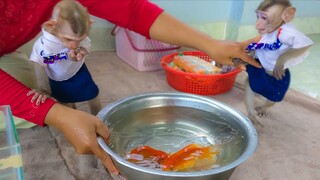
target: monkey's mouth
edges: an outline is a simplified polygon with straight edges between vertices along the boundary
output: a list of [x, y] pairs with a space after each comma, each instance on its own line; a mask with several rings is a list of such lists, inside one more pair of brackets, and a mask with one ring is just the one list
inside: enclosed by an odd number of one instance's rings
[[261, 34], [265, 34], [266, 33], [266, 29], [257, 29], [258, 33]]

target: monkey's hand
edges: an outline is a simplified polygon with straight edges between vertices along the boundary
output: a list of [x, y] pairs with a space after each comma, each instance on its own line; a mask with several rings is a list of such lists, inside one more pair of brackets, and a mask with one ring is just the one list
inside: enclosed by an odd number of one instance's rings
[[44, 103], [49, 96], [48, 93], [45, 92], [45, 91], [33, 89], [34, 90], [30, 90], [27, 94], [27, 96], [29, 96], [33, 95], [32, 99], [31, 97], [31, 102], [33, 103], [35, 102], [38, 107], [41, 104], [39, 103]]
[[70, 50], [68, 53], [68, 56], [73, 60], [78, 61], [82, 60], [85, 56], [89, 54], [89, 52], [83, 47], [78, 47], [78, 48]]
[[274, 77], [278, 80], [281, 80], [285, 75], [285, 70], [287, 69], [284, 69], [284, 67], [285, 61], [281, 59], [278, 59], [274, 68], [273, 73]]

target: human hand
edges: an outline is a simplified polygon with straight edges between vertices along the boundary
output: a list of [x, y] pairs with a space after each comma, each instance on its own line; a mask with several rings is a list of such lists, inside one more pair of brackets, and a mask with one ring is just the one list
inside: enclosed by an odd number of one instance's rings
[[47, 93], [41, 90], [31, 89], [33, 90], [30, 90], [27, 94], [27, 96], [33, 95], [32, 99], [31, 97], [31, 101], [32, 103], [36, 102], [37, 107], [38, 105], [39, 107], [40, 103], [44, 103], [48, 97]]
[[213, 46], [212, 50], [209, 50], [209, 53], [206, 53], [210, 56], [218, 63], [227, 65], [231, 65], [245, 69], [245, 67], [242, 67], [247, 63], [248, 63], [256, 67], [261, 67], [261, 65], [249, 55], [247, 53], [245, 50], [247, 48], [246, 44], [242, 43], [229, 41], [221, 40], [220, 40]]
[[83, 59], [85, 55], [89, 54], [89, 52], [83, 47], [77, 47], [79, 48], [69, 50], [68, 52], [68, 56], [72, 59], [76, 61], [79, 61]]
[[255, 64], [252, 65], [258, 64], [259, 66], [257, 67], [261, 67], [261, 65], [251, 58], [255, 57], [254, 56], [254, 51], [251, 51], [251, 53], [248, 49], [248, 46], [253, 43], [257, 43], [261, 38], [261, 36], [260, 35], [250, 39], [240, 42], [234, 42], [236, 46], [240, 46], [240, 47], [240, 51], [238, 52], [237, 53], [237, 49], [239, 49], [239, 47], [237, 48], [236, 48], [235, 52], [240, 56], [247, 58], [248, 56], [244, 55], [244, 56], [240, 54], [244, 54], [241, 52], [246, 52], [244, 53], [250, 56], [249, 57], [252, 57], [247, 60], [249, 61], [236, 57], [238, 55], [234, 55], [236, 56], [232, 58], [232, 63], [233, 61], [234, 66], [239, 67], [243, 70], [246, 70], [245, 65], [249, 64], [247, 63], [252, 64], [252, 59]]
[[118, 169], [114, 165], [112, 160], [108, 154], [99, 146], [97, 139], [97, 135], [101, 136], [109, 144], [110, 131], [106, 125], [100, 120], [97, 117], [85, 112], [77, 110], [64, 106], [60, 104], [56, 103], [52, 107], [47, 114], [44, 123], [55, 128], [62, 132], [66, 138], [74, 147], [77, 152], [81, 154], [89, 154], [93, 153], [101, 160], [104, 165], [108, 170], [112, 176], [117, 176], [119, 173]]

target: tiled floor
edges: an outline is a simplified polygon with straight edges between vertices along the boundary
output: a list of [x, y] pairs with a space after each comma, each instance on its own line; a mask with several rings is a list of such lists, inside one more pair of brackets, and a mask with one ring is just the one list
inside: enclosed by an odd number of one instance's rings
[[314, 41], [314, 45], [312, 46], [310, 54], [305, 61], [296, 66], [291, 68], [291, 85], [290, 87], [298, 91], [308, 95], [312, 97], [317, 98], [320, 102], [320, 34], [316, 34], [308, 36]]

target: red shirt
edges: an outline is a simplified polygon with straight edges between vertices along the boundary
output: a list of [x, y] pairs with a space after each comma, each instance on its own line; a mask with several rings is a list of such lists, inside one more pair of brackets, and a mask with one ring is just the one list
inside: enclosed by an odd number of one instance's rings
[[[0, 36], [0, 57], [15, 50], [35, 37], [40, 32], [42, 23], [43, 23], [50, 18], [53, 9], [52, 7], [60, 0], [52, 0], [48, 1], [40, 0], [0, 0], [0, 27], [1, 31]], [[104, 19], [110, 22], [137, 32], [149, 38], [149, 29], [155, 20], [164, 10], [146, 0], [80, 0], [78, 1], [88, 8], [89, 13], [93, 15]], [[38, 107], [31, 103], [31, 97], [33, 96], [27, 97], [26, 95], [29, 89], [0, 69], [0, 105], [10, 105], [13, 114], [18, 117], [23, 118], [29, 121], [43, 126], [44, 118], [51, 107], [55, 102], [51, 99], [42, 104]]]

